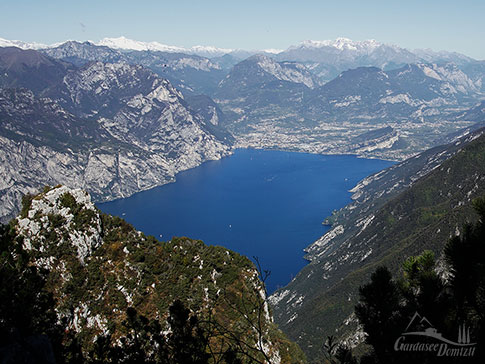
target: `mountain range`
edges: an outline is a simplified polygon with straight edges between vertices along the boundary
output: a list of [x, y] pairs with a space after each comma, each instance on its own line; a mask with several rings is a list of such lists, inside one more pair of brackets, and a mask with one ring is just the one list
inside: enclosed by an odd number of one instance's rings
[[[136, 192], [172, 181], [177, 172], [194, 167], [206, 160], [217, 159], [229, 154], [232, 137], [215, 125], [213, 115], [198, 113], [191, 109], [179, 91], [168, 81], [138, 64], [93, 62], [80, 67], [54, 60], [35, 51], [12, 48], [0, 48], [0, 64], [2, 68], [0, 100], [0, 132], [1, 144], [2, 206], [1, 215], [5, 218], [11, 217], [21, 196], [44, 185], [61, 183], [89, 190], [97, 200], [124, 197]], [[202, 111], [206, 108], [198, 102], [197, 108]]]
[[[237, 55], [241, 58], [245, 58], [255, 54], [265, 54], [277, 56], [279, 60], [283, 60], [332, 64], [337, 67], [340, 65], [351, 64], [351, 68], [358, 66], [374, 66], [385, 69], [395, 68], [400, 65], [419, 62], [437, 63], [452, 62], [460, 65], [474, 61], [471, 57], [455, 52], [445, 51], [436, 51], [429, 49], [418, 49], [412, 50], [400, 47], [396, 45], [381, 43], [375, 40], [356, 41], [346, 38], [338, 38], [334, 40], [326, 40], [322, 41], [308, 40], [304, 41], [299, 44], [290, 46], [285, 50], [279, 49], [246, 50], [231, 48], [220, 48], [212, 46], [194, 46], [189, 48], [162, 44], [157, 42], [147, 42], [134, 40], [122, 36], [115, 38], [104, 38], [97, 42], [87, 41], [92, 44], [118, 50], [157, 51], [172, 53], [182, 53], [192, 55], [197, 55], [209, 58], [217, 58], [228, 54]], [[0, 38], [0, 47], [14, 46], [23, 49], [42, 49], [55, 48], [66, 42], [55, 43], [50, 45]], [[77, 42], [72, 40], [67, 42]]]
[[[98, 43], [70, 41], [48, 47], [14, 41], [0, 40], [0, 44], [39, 49], [0, 48], [0, 85], [2, 92], [2, 130], [5, 163], [2, 169], [5, 181], [1, 196], [3, 201], [2, 216], [12, 217], [21, 195], [43, 184], [68, 182], [89, 190], [97, 201], [126, 196], [135, 192], [171, 181], [177, 172], [197, 165], [203, 161], [227, 155], [233, 147], [273, 148], [317, 153], [358, 154], [364, 156], [400, 160], [447, 140], [448, 135], [459, 135], [464, 128], [478, 129], [473, 113], [482, 98], [483, 63], [458, 54], [424, 51], [417, 56], [410, 51], [372, 41], [355, 42], [342, 38], [335, 41], [306, 42], [278, 53], [255, 54], [240, 52], [213, 54], [210, 59], [183, 49], [141, 44], [121, 38]], [[329, 60], [340, 73], [330, 82], [317, 69]], [[47, 148], [43, 158], [30, 159], [23, 148]], [[101, 166], [110, 166], [98, 183], [93, 181], [91, 169]], [[24, 97], [29, 101], [20, 111], [13, 101]], [[69, 169], [52, 161], [54, 155], [66, 165], [80, 166]], [[63, 142], [72, 126], [72, 146]], [[32, 118], [44, 122], [44, 127], [27, 123]], [[422, 63], [440, 59], [446, 63]], [[63, 132], [57, 123], [66, 123]], [[83, 146], [96, 144], [95, 149]], [[6, 158], [7, 153], [18, 158]]]
[[[356, 42], [343, 38], [332, 41], [308, 41], [280, 52], [252, 52], [195, 47], [191, 49], [113, 38], [96, 43], [71, 41], [49, 46], [0, 39], [0, 87], [0, 217], [4, 222], [19, 213], [22, 195], [39, 191], [45, 185], [67, 185], [47, 191], [30, 200], [17, 223], [17, 232], [41, 245], [51, 236], [67, 236], [58, 222], [103, 220], [77, 188], [86, 189], [96, 202], [126, 197], [134, 193], [173, 181], [178, 172], [230, 154], [235, 147], [270, 148], [326, 154], [347, 154], [395, 160], [398, 164], [361, 181], [353, 190], [353, 202], [326, 219], [330, 231], [305, 249], [309, 263], [289, 284], [270, 297], [276, 322], [289, 337], [299, 343], [309, 358], [320, 359], [320, 348], [327, 335], [335, 335], [352, 347], [364, 339], [353, 313], [360, 285], [364, 284], [376, 266], [384, 264], [396, 273], [406, 257], [430, 249], [439, 257], [446, 239], [460, 231], [462, 224], [473, 219], [470, 200], [484, 194], [485, 63], [453, 52], [413, 51], [372, 41]], [[73, 233], [76, 246], [69, 248], [70, 259], [88, 259], [110, 233], [97, 223]], [[89, 216], [77, 216], [62, 207], [59, 191], [74, 195], [76, 208], [83, 200]], [[189, 240], [174, 242], [170, 249], [194, 250], [194, 256], [207, 253], [203, 244]], [[120, 222], [104, 217], [114, 230], [123, 228], [132, 241], [137, 233]], [[109, 255], [138, 259], [113, 243]], [[53, 259], [40, 253], [38, 262], [40, 267]], [[39, 204], [47, 208], [36, 211], [28, 211]], [[92, 316], [85, 324], [94, 325]]]

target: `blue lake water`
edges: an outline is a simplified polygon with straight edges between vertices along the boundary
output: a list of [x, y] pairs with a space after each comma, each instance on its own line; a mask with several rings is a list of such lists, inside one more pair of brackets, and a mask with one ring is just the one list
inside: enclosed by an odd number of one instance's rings
[[289, 152], [239, 149], [231, 156], [218, 161], [207, 162], [196, 168], [178, 174], [176, 182], [136, 194], [131, 197], [97, 205], [102, 211], [122, 217], [147, 235], [153, 235], [165, 241], [174, 236], [185, 236], [202, 240], [207, 244], [223, 246], [250, 257], [257, 256], [264, 269], [272, 271], [267, 283], [268, 292], [272, 292], [278, 287], [286, 285], [306, 263], [303, 249], [324, 234], [329, 229], [321, 223], [335, 209], [341, 208], [351, 201], [349, 190], [362, 178], [392, 165], [390, 161], [363, 159], [352, 156], [327, 156]]

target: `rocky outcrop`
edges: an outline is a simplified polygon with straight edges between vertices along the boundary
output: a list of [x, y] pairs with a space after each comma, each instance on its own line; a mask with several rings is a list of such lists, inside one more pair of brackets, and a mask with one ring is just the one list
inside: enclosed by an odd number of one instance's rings
[[94, 205], [88, 193], [80, 189], [72, 189], [65, 186], [44, 189], [42, 193], [24, 198], [21, 214], [10, 224], [8, 235], [2, 235], [2, 258], [25, 266], [42, 268], [42, 274], [48, 284], [37, 288], [53, 297], [54, 310], [61, 332], [67, 333], [76, 339], [83, 356], [87, 356], [98, 336], [108, 337], [117, 343], [123, 342], [127, 335], [126, 323], [128, 308], [133, 309], [148, 319], [159, 321], [162, 336], [170, 329], [167, 320], [170, 305], [178, 299], [203, 321], [211, 323], [211, 352], [225, 351], [232, 345], [244, 343], [244, 351], [236, 352], [242, 363], [253, 362], [249, 357], [273, 364], [305, 362], [301, 351], [282, 334], [274, 324], [266, 299], [266, 291], [252, 262], [247, 258], [219, 246], [207, 246], [203, 242], [184, 238], [174, 238], [169, 242], [161, 242], [138, 231], [121, 219], [101, 213]]
[[[23, 249], [29, 251], [45, 252], [51, 248], [50, 244], [60, 245], [66, 243], [70, 245], [75, 249], [75, 253], [81, 264], [84, 264], [85, 259], [92, 254], [94, 250], [101, 245], [101, 219], [88, 193], [78, 189], [72, 190], [65, 186], [61, 186], [38, 196], [30, 201], [30, 207], [25, 217], [20, 216], [17, 220], [18, 232], [23, 238]], [[37, 260], [35, 264], [47, 269], [52, 268], [48, 261], [55, 258], [50, 256], [44, 261]], [[55, 240], [49, 240], [41, 231], [53, 231], [59, 238]], [[86, 219], [80, 227], [78, 216], [83, 215]], [[60, 234], [61, 230], [66, 234]]]

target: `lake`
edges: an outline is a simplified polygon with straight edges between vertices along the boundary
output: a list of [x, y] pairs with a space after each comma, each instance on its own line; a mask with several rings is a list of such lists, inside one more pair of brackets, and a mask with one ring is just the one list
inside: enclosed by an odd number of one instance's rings
[[176, 182], [139, 193], [127, 198], [97, 205], [104, 212], [122, 217], [141, 231], [165, 241], [174, 236], [186, 236], [213, 245], [221, 245], [251, 258], [257, 256], [263, 268], [272, 272], [267, 282], [268, 293], [287, 284], [307, 262], [303, 258], [303, 249], [324, 234], [330, 228], [322, 225], [322, 221], [335, 209], [339, 209], [351, 201], [349, 191], [360, 179], [394, 164], [389, 161], [358, 158], [354, 156], [330, 156], [291, 152], [239, 149], [233, 155], [218, 161], [207, 162], [198, 167], [178, 174]]

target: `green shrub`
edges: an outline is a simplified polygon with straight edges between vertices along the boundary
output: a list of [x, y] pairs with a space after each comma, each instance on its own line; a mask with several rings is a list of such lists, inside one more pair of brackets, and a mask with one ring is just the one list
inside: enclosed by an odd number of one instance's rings
[[70, 209], [73, 214], [75, 214], [80, 208], [79, 203], [78, 205], [74, 197], [71, 193], [67, 192], [65, 192], [59, 199], [60, 205], [61, 207], [65, 207]]
[[31, 206], [31, 203], [34, 197], [34, 195], [28, 193], [22, 197], [22, 207], [20, 215], [22, 218], [26, 218], [29, 210]]

